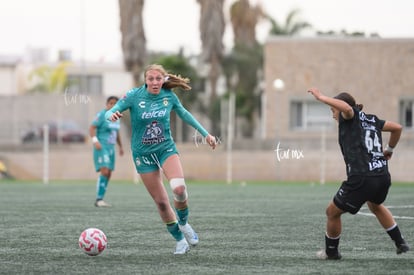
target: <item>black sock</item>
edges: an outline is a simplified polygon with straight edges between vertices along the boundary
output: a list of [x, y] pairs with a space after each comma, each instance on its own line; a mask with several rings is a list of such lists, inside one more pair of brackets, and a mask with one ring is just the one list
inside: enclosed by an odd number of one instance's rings
[[334, 256], [338, 255], [338, 249], [340, 237], [334, 238], [329, 238], [326, 234], [325, 236], [326, 254], [329, 256]]
[[387, 231], [386, 231], [391, 238], [395, 243], [397, 246], [401, 244], [405, 243], [400, 231], [398, 225], [395, 225], [395, 227]]

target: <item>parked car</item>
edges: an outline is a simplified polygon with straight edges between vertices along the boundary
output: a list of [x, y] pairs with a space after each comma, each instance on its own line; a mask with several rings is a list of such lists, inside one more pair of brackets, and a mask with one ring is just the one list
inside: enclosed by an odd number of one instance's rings
[[[65, 120], [61, 121], [51, 121], [47, 122], [49, 130], [49, 143], [56, 143], [59, 141], [64, 143], [85, 142], [86, 140], [86, 136], [85, 132], [76, 122], [69, 120]], [[37, 126], [32, 128], [23, 134], [22, 138], [22, 142], [25, 143], [38, 142], [43, 140], [44, 133], [43, 126], [44, 124]]]

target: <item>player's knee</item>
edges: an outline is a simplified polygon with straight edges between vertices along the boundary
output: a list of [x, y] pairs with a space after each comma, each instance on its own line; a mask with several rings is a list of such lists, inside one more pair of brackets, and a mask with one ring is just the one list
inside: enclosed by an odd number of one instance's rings
[[340, 217], [343, 212], [343, 211], [338, 208], [333, 202], [331, 202], [326, 209], [325, 213], [328, 218], [336, 218]]
[[106, 167], [102, 167], [100, 170], [101, 175], [106, 176], [104, 177], [110, 178], [111, 174], [111, 170], [110, 169]]
[[188, 199], [188, 195], [184, 178], [174, 178], [170, 180], [170, 186], [173, 191], [174, 197], [175, 200], [179, 202], [184, 202]]

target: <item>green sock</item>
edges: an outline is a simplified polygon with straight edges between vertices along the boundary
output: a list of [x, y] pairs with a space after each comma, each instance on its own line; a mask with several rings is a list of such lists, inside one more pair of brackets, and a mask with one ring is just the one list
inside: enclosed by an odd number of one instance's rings
[[189, 210], [187, 206], [185, 209], [176, 209], [176, 211], [178, 218], [178, 223], [181, 225], [185, 225], [187, 223], [189, 214]]
[[184, 237], [183, 233], [180, 231], [178, 225], [177, 221], [175, 221], [173, 222], [165, 224], [167, 225], [167, 229], [177, 242], [183, 239]]
[[105, 194], [107, 188], [108, 182], [108, 178], [105, 176], [104, 175], [100, 175], [97, 182], [97, 194], [96, 199], [98, 200], [102, 200]]

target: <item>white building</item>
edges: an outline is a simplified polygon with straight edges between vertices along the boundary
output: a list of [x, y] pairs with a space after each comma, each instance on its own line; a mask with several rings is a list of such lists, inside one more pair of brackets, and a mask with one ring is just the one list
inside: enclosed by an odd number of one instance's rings
[[0, 56], [0, 96], [6, 96], [19, 94], [21, 71], [21, 58], [14, 56]]
[[0, 96], [9, 96], [26, 94], [30, 89], [32, 84], [29, 80], [30, 74], [37, 68], [41, 66], [47, 66], [53, 69], [57, 67], [61, 61], [69, 61], [66, 70], [69, 86], [64, 88], [63, 92], [68, 89], [73, 93], [88, 95], [101, 95], [105, 96], [115, 94], [119, 94], [128, 90], [134, 85], [133, 79], [130, 73], [125, 71], [122, 64], [118, 64], [79, 62], [74, 62], [70, 60], [70, 54], [66, 51], [58, 56], [61, 60], [57, 62], [51, 62], [48, 57], [45, 50], [30, 50], [26, 56], [17, 57], [15, 56], [0, 56], [0, 80], [2, 84], [0, 87]]

